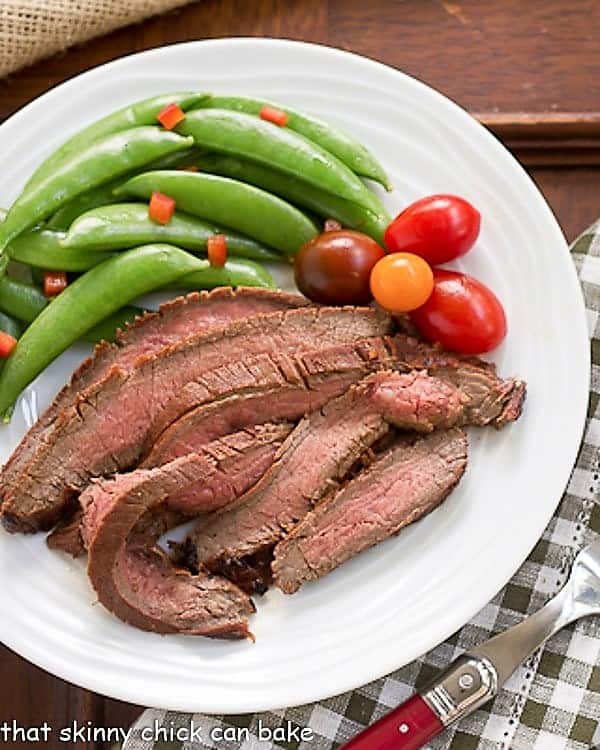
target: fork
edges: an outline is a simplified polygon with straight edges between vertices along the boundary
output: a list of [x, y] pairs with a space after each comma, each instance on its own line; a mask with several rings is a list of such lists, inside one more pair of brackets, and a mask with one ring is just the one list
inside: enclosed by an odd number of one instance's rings
[[569, 578], [562, 590], [541, 609], [521, 622], [470, 650], [457, 659], [426, 688], [345, 744], [341, 750], [417, 750], [452, 724], [475, 711], [495, 696], [509, 677], [526, 658], [562, 628], [583, 617], [600, 613], [600, 538], [579, 552], [573, 564]]

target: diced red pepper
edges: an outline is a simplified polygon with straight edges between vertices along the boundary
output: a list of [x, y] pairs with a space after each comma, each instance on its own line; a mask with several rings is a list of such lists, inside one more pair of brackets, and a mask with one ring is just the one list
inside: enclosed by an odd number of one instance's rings
[[148, 214], [151, 219], [161, 224], [165, 225], [169, 223], [175, 211], [176, 203], [174, 199], [160, 192], [153, 192], [149, 204]]
[[171, 103], [164, 107], [164, 108], [157, 116], [157, 120], [162, 124], [165, 129], [170, 130], [174, 129], [181, 121], [185, 119], [185, 113], [177, 103]]
[[43, 273], [43, 292], [46, 297], [54, 297], [61, 293], [68, 285], [67, 273], [63, 271], [48, 271]]
[[17, 343], [17, 339], [11, 335], [3, 331], [0, 331], [0, 358], [7, 358], [11, 353]]
[[285, 127], [288, 122], [288, 114], [282, 110], [268, 105], [266, 105], [261, 108], [259, 115], [261, 119], [271, 122], [281, 127]]
[[223, 267], [227, 260], [227, 244], [225, 235], [221, 234], [216, 234], [209, 237], [207, 244], [208, 260], [212, 266]]

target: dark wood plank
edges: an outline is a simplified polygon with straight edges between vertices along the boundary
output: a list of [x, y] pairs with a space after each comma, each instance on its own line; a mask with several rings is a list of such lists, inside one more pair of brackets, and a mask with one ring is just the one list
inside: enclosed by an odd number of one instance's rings
[[[5, 647], [0, 646], [0, 724], [6, 720], [11, 726], [13, 719], [22, 728], [39, 727], [47, 720], [53, 730], [48, 743], [41, 745], [52, 750], [60, 750], [66, 747], [65, 743], [59, 741], [58, 733], [61, 728], [71, 726], [74, 720], [80, 724], [90, 721], [95, 725], [103, 725], [103, 702], [91, 692], [77, 688], [28, 663]], [[77, 742], [67, 745], [75, 750], [96, 750], [91, 743]], [[35, 745], [25, 742], [4, 744], [0, 738], [0, 747], [15, 747], [30, 748]]]
[[543, 113], [556, 111], [587, 112], [600, 110], [600, 46], [596, 35], [600, 24], [600, 4], [595, 0], [580, 0], [576, 3], [553, 0], [502, 0], [495, 2], [470, 0], [330, 0], [330, 42], [385, 62], [429, 83], [471, 111]]
[[470, 0], [331, 0], [265, 0], [249, 3], [238, 0], [204, 0], [137, 27], [124, 29], [32, 67], [0, 83], [0, 119], [51, 86], [83, 70], [131, 52], [178, 41], [221, 36], [283, 36], [339, 46], [388, 63], [430, 83], [472, 111], [528, 113], [598, 113], [600, 109], [600, 46], [597, 42], [597, 30], [600, 26], [600, 3], [596, 0], [580, 0], [575, 4], [560, 0], [501, 0], [495, 3]]
[[544, 195], [558, 220], [568, 241], [571, 241], [589, 225], [600, 218], [600, 206], [597, 199], [600, 194], [600, 167], [559, 168], [547, 168], [533, 168], [528, 171]]

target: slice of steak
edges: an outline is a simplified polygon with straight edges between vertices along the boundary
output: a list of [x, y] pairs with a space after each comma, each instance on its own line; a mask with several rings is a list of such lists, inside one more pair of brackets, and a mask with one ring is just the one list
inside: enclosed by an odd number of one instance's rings
[[425, 373], [378, 372], [367, 377], [338, 398], [311, 414], [300, 423], [283, 445], [272, 468], [246, 495], [199, 525], [194, 533], [198, 564], [214, 569], [258, 552], [275, 544], [302, 519], [321, 498], [341, 481], [366, 450], [387, 433], [391, 425], [429, 430], [436, 426], [447, 427], [460, 419], [462, 414], [460, 393], [454, 388], [436, 380]]
[[140, 484], [139, 476], [124, 475], [115, 479], [96, 481], [82, 493], [80, 500], [84, 511], [83, 536], [88, 552], [88, 575], [101, 604], [125, 622], [141, 629], [161, 633], [177, 633], [226, 638], [250, 637], [247, 619], [255, 610], [251, 599], [232, 583], [223, 578], [202, 573], [194, 575], [175, 567], [163, 551], [154, 546], [149, 546], [148, 531], [154, 523], [145, 524], [145, 531], [138, 538], [134, 532], [148, 515], [160, 508], [170, 487], [152, 477]]
[[439, 505], [457, 484], [464, 473], [467, 463], [467, 439], [463, 430], [455, 428], [434, 433], [411, 444], [405, 438], [401, 438], [369, 467], [339, 490], [330, 494], [312, 511], [275, 547], [272, 568], [275, 584], [286, 594], [294, 593], [306, 582], [320, 578], [356, 555], [398, 532], [405, 526], [419, 519]]
[[72, 511], [65, 516], [47, 537], [46, 542], [49, 548], [63, 552], [75, 558], [77, 558], [85, 554], [85, 548], [81, 534], [81, 525], [83, 516], [83, 512], [78, 502]]
[[272, 290], [241, 288], [236, 291], [226, 287], [207, 292], [196, 292], [163, 304], [157, 312], [147, 313], [119, 333], [114, 344], [103, 342], [96, 347], [93, 356], [84, 361], [74, 374], [71, 379], [25, 436], [3, 469], [0, 479], [0, 501], [10, 490], [19, 474], [23, 470], [39, 442], [46, 439], [58, 415], [65, 409], [73, 404], [79, 393], [106, 375], [110, 368], [117, 365], [126, 370], [130, 369], [139, 357], [150, 354], [199, 332], [223, 327], [233, 321], [251, 315], [304, 306], [308, 301], [301, 296]]
[[[313, 353], [303, 369], [311, 375], [304, 376], [309, 388], [305, 389], [305, 383], [289, 384], [284, 387], [278, 382], [273, 389], [250, 389], [228, 401], [216, 401], [212, 404], [203, 404], [172, 423], [158, 438], [143, 461], [143, 466], [156, 466], [195, 450], [216, 437], [260, 421], [259, 416], [269, 420], [292, 419], [319, 408], [328, 400], [341, 394], [351, 383], [355, 382], [370, 369], [393, 368], [403, 372], [424, 369], [446, 384], [460, 391], [462, 408], [461, 424], [480, 426], [491, 424], [498, 428], [519, 418], [525, 394], [525, 386], [522, 381], [499, 378], [493, 365], [478, 359], [462, 357], [448, 353], [408, 336], [398, 335], [380, 345], [372, 344], [368, 353], [346, 348], [337, 352], [338, 365], [333, 364], [334, 350], [326, 350], [321, 355]], [[320, 370], [321, 374], [316, 388], [314, 374]], [[337, 373], [327, 375], [328, 369]]]
[[138, 359], [129, 370], [113, 366], [108, 374], [81, 394], [74, 405], [65, 409], [56, 419], [48, 439], [39, 442], [28, 463], [4, 501], [3, 524], [10, 530], [33, 531], [51, 526], [58, 520], [70, 495], [82, 489], [92, 477], [105, 475], [130, 468], [140, 459], [146, 443], [152, 444], [153, 436], [172, 421], [198, 405], [223, 395], [252, 387], [260, 377], [264, 366], [280, 371], [280, 380], [285, 380], [288, 363], [299, 354], [324, 347], [357, 342], [368, 337], [386, 334], [392, 327], [391, 319], [366, 308], [324, 308], [306, 307], [246, 318], [220, 329], [198, 334], [153, 354]]
[[141, 465], [146, 467], [159, 466], [180, 456], [199, 451], [203, 446], [219, 437], [263, 421], [298, 420], [340, 395], [372, 370], [393, 366], [394, 340], [378, 337], [347, 345], [298, 354], [275, 361], [271, 358], [260, 360], [253, 358], [254, 365], [243, 380], [240, 371], [235, 373], [236, 387], [223, 393], [222, 397], [209, 399], [177, 420], [165, 430], [151, 448]]
[[177, 486], [174, 479], [169, 478], [169, 493], [166, 497], [166, 507], [186, 517], [193, 517], [219, 509], [241, 496], [257, 482], [271, 466], [279, 449], [294, 427], [289, 421], [277, 424], [258, 425], [210, 442], [196, 453], [189, 454], [153, 470], [141, 469], [133, 472], [141, 477], [154, 476], [157, 482], [164, 481], [169, 474], [178, 473]]
[[[188, 518], [220, 508], [240, 496], [257, 482], [271, 465], [280, 446], [293, 428], [293, 423], [285, 423], [258, 425], [214, 441], [203, 447], [199, 454], [189, 455], [182, 460], [163, 467], [153, 475], [146, 471], [139, 470], [128, 476], [128, 480], [135, 475], [142, 485], [154, 476], [155, 481], [163, 483], [170, 473], [178, 475], [179, 487], [165, 499], [166, 510], [153, 519], [149, 531], [145, 528], [144, 533], [155, 540], [170, 528], [184, 522]], [[83, 514], [81, 506], [78, 502], [72, 513], [63, 518], [47, 538], [47, 543], [50, 548], [78, 557], [85, 553], [81, 530]], [[136, 538], [140, 537], [143, 529], [137, 528]]]
[[409, 336], [397, 335], [395, 339], [395, 357], [398, 363], [396, 369], [405, 370], [425, 369], [432, 375], [458, 388], [463, 395], [465, 412], [464, 423], [469, 425], [480, 426], [492, 425], [498, 429], [504, 427], [506, 423], [518, 419], [521, 413], [526, 393], [525, 382], [513, 378], [503, 379], [498, 376], [495, 365], [475, 357], [464, 356], [447, 352], [435, 345], [429, 344]]

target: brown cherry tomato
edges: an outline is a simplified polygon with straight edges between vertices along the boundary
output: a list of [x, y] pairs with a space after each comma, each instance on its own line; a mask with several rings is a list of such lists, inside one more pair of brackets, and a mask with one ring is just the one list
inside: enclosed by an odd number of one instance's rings
[[296, 283], [300, 291], [311, 300], [319, 303], [335, 305], [350, 304], [365, 304], [371, 302], [370, 277], [372, 268], [386, 253], [373, 239], [362, 233], [351, 230], [327, 231], [312, 239], [302, 247], [295, 259], [295, 275]]

